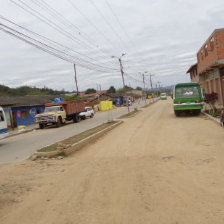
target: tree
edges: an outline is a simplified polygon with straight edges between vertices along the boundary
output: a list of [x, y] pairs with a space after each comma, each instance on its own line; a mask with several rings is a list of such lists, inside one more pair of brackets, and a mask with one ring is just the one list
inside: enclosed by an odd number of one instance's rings
[[116, 93], [116, 90], [114, 86], [110, 86], [110, 87], [107, 92], [108, 93]]
[[71, 95], [73, 96], [66, 96], [64, 97], [65, 101], [79, 100], [83, 99], [82, 98], [76, 94]]
[[142, 90], [142, 88], [138, 86], [137, 85], [136, 90]]
[[126, 85], [124, 86], [126, 87], [118, 89], [117, 92], [120, 93], [124, 93], [128, 91], [133, 90], [133, 88]]
[[86, 94], [96, 93], [96, 90], [93, 88], [89, 88], [85, 91], [85, 95]]

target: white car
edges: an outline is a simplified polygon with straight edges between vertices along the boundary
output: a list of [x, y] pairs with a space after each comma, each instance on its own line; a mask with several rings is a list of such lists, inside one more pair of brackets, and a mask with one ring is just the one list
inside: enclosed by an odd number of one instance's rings
[[90, 107], [85, 107], [85, 111], [80, 113], [79, 112], [79, 117], [84, 120], [85, 119], [88, 117], [91, 118], [93, 118], [94, 114], [94, 110]]

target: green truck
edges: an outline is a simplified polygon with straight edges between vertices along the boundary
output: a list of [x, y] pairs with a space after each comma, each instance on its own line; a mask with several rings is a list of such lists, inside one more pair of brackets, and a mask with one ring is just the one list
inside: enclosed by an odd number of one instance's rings
[[176, 84], [173, 91], [173, 102], [175, 115], [178, 116], [184, 111], [185, 112], [190, 112], [194, 114], [195, 115], [199, 115], [201, 112], [202, 107], [203, 109], [203, 100], [204, 102], [202, 90], [199, 83], [178, 83], [180, 84]]

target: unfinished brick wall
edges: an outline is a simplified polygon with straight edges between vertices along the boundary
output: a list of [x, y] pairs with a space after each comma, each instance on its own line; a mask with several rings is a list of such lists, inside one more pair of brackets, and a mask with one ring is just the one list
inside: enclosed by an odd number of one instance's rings
[[220, 31], [214, 31], [213, 35], [210, 38], [203, 46], [199, 52], [197, 53], [198, 67], [198, 73], [200, 73], [206, 69], [208, 67], [214, 63], [218, 60], [224, 59], [224, 31], [223, 29]]

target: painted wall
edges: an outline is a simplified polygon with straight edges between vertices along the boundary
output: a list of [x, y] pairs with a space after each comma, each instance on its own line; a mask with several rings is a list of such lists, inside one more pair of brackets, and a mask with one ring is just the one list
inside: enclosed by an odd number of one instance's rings
[[39, 112], [40, 113], [44, 112], [45, 107], [44, 105], [42, 106], [32, 106], [18, 107], [14, 107], [12, 108], [12, 112], [14, 112], [16, 116], [17, 126], [25, 126], [29, 125], [34, 124], [34, 119], [35, 115]]
[[9, 128], [11, 125], [11, 120], [10, 115], [11, 111], [11, 107], [3, 107], [4, 112], [5, 112], [7, 124]]

